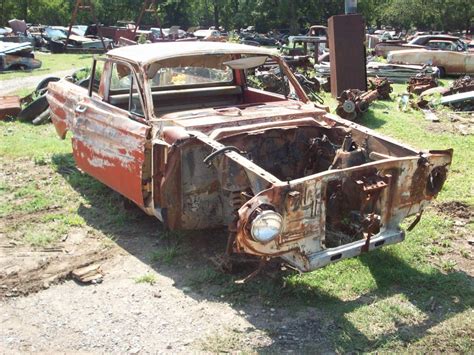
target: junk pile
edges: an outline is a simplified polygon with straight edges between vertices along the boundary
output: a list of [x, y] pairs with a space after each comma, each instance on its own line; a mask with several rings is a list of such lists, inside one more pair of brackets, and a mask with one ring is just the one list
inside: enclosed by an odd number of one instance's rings
[[392, 91], [391, 82], [386, 78], [378, 78], [370, 80], [368, 86], [370, 90], [366, 92], [356, 89], [350, 89], [343, 91], [337, 99], [339, 103], [336, 109], [336, 114], [343, 118], [353, 121], [359, 120], [365, 112], [367, 112], [371, 103], [377, 99], [390, 100], [390, 94]]
[[464, 76], [454, 81], [451, 86], [451, 93], [458, 93], [465, 92], [474, 91], [474, 78], [470, 76]]
[[34, 58], [33, 50], [33, 46], [28, 43], [20, 43], [0, 42], [0, 71], [13, 70], [28, 70], [40, 68], [42, 64], [42, 62]]
[[26, 21], [14, 19], [8, 22], [10, 27], [11, 28], [0, 28], [0, 41], [4, 42], [17, 43], [28, 43], [34, 46], [35, 44], [35, 39], [28, 30], [28, 27], [25, 22]]
[[[282, 78], [279, 67], [269, 67], [264, 66], [255, 70], [255, 78], [260, 86], [265, 90], [284, 95], [289, 95], [288, 86]], [[323, 104], [323, 99], [317, 94], [321, 89], [319, 81], [315, 78], [310, 77], [308, 73], [294, 72], [296, 78], [303, 88], [308, 96], [313, 100]]]
[[432, 76], [420, 73], [410, 78], [407, 89], [409, 93], [412, 93], [418, 95], [427, 90], [436, 87], [438, 87], [438, 81], [434, 78]]
[[448, 126], [444, 125], [442, 129], [454, 130], [464, 135], [474, 134], [474, 78], [467, 76], [462, 77], [452, 82], [451, 87], [446, 87], [438, 86], [438, 82], [429, 77], [417, 75], [411, 78], [407, 90], [409, 92], [402, 95], [400, 101], [400, 109], [405, 112], [410, 107], [421, 110], [425, 114], [425, 119], [431, 122], [449, 122], [453, 124]]
[[[384, 77], [395, 83], [407, 83], [414, 75], [421, 74], [435, 78], [439, 77], [439, 70], [437, 67], [422, 65], [409, 65], [389, 64], [377, 62], [368, 62], [366, 67], [367, 73], [367, 77]], [[315, 70], [318, 78], [324, 78], [323, 80], [330, 77], [331, 67], [329, 62], [323, 62], [314, 65]]]
[[[32, 93], [20, 99], [16, 96], [0, 97], [0, 119], [5, 119], [7, 116], [14, 117], [23, 122], [30, 122], [35, 125], [38, 125], [50, 122], [50, 114], [49, 105], [46, 98], [49, 83], [61, 80], [59, 77], [49, 77], [44, 79], [40, 82]], [[63, 78], [84, 88], [89, 87], [90, 77], [88, 76], [89, 70], [84, 68], [75, 72], [70, 76]], [[97, 83], [94, 82], [93, 89], [97, 89]]]
[[[80, 35], [78, 30], [73, 29], [68, 40], [68, 29], [60, 26], [50, 26], [45, 28], [44, 27], [41, 37], [47, 42], [47, 47], [51, 52], [56, 53], [72, 52], [77, 53], [85, 52], [86, 53], [103, 53], [105, 48], [112, 48], [112, 40], [105, 38], [101, 38], [96, 35], [88, 34], [87, 29], [84, 35]], [[87, 28], [93, 28], [96, 26], [90, 26]]]
[[21, 99], [22, 106], [24, 107], [17, 116], [17, 119], [24, 122], [30, 122], [37, 125], [49, 122], [50, 118], [49, 106], [46, 97], [48, 84], [51, 82], [59, 81], [61, 78], [54, 77], [50, 77], [41, 81], [37, 86], [34, 92], [27, 96]]
[[369, 62], [367, 65], [367, 77], [376, 77], [378, 76], [387, 78], [391, 81], [395, 83], [404, 83], [408, 81], [415, 75], [420, 74], [434, 78], [439, 77], [439, 70], [437, 67], [422, 65], [407, 65], [391, 64], [376, 62]]
[[449, 88], [441, 87], [437, 87], [427, 88], [420, 92], [420, 96], [416, 104], [420, 109], [432, 108], [439, 104], [450, 107], [455, 111], [460, 111], [469, 112], [474, 111], [474, 78], [468, 76], [464, 76], [454, 81]]

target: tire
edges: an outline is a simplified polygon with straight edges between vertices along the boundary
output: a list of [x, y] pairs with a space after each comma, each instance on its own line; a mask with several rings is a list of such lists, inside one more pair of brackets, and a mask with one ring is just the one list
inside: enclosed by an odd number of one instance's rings
[[87, 79], [83, 79], [76, 82], [75, 84], [79, 86], [84, 88], [88, 88], [89, 86], [89, 84], [90, 78], [85, 78]]
[[51, 82], [56, 82], [60, 80], [60, 78], [56, 77], [48, 77], [39, 82], [41, 83], [39, 83], [37, 86], [36, 89], [37, 92], [43, 89], [47, 88], [48, 84]]
[[49, 106], [46, 97], [46, 95], [41, 96], [31, 103], [20, 112], [17, 118], [21, 121], [26, 122], [30, 122], [32, 121], [43, 113], [43, 112], [47, 110]]

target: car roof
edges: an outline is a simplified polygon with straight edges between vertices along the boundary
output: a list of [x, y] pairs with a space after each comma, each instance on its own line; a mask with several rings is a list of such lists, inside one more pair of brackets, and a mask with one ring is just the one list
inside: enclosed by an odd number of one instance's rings
[[416, 37], [415, 39], [425, 38], [438, 39], [456, 40], [460, 38], [456, 36], [453, 36], [445, 34], [439, 34], [437, 35], [421, 35]]
[[213, 42], [193, 41], [191, 42], [182, 41], [178, 42], [174, 42], [156, 43], [127, 46], [114, 49], [107, 52], [107, 56], [111, 58], [121, 59], [141, 65], [149, 64], [158, 61], [176, 57], [199, 55], [240, 54], [261, 55], [276, 55], [277, 51], [264, 48], [240, 44], [224, 42]]
[[428, 43], [437, 42], [445, 43], [454, 44], [456, 44], [452, 42], [454, 41], [451, 41], [443, 39], [431, 39], [433, 40], [429, 40]]

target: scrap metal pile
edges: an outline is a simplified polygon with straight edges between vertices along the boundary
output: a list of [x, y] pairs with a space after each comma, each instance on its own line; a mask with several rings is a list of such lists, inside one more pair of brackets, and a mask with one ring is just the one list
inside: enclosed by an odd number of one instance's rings
[[474, 134], [474, 78], [468, 76], [464, 76], [452, 82], [449, 87], [440, 86], [437, 80], [422, 76], [416, 76], [411, 79], [407, 88], [408, 93], [402, 95], [400, 103], [402, 112], [410, 108], [419, 109], [424, 113], [426, 120], [433, 122], [449, 122], [450, 126], [443, 126], [444, 128], [456, 131], [464, 135]]
[[337, 99], [339, 103], [336, 109], [336, 113], [341, 117], [353, 121], [359, 120], [365, 112], [369, 109], [369, 105], [374, 101], [378, 99], [385, 100], [390, 100], [390, 94], [392, 91], [391, 82], [386, 78], [378, 78], [369, 80], [369, 84], [368, 86], [370, 90], [366, 92], [356, 89], [349, 89], [344, 91]]
[[[40, 125], [51, 121], [49, 106], [46, 96], [48, 92], [48, 83], [57, 82], [61, 78], [52, 76], [41, 80], [33, 92], [26, 96], [21, 98], [17, 95], [11, 96], [0, 96], [0, 120], [4, 120], [8, 118], [15, 118], [23, 122], [30, 122], [35, 125]], [[78, 70], [71, 75], [64, 78], [66, 80], [82, 87], [88, 87], [90, 79], [88, 75], [89, 71], [88, 69], [83, 68]]]
[[41, 67], [42, 62], [34, 58], [33, 47], [28, 43], [18, 43], [0, 42], [0, 71], [12, 70], [27, 69], [36, 69]]
[[[418, 86], [418, 92], [415, 92], [420, 95], [420, 96], [416, 103], [418, 107], [423, 109], [428, 108], [433, 108], [434, 105], [439, 105], [439, 104], [451, 107], [454, 111], [460, 111], [469, 112], [474, 111], [474, 78], [469, 76], [465, 76], [453, 81], [449, 88], [434, 86], [429, 87], [426, 85], [421, 90], [421, 86]], [[407, 91], [414, 90], [411, 85]]]
[[407, 89], [409, 93], [413, 93], [417, 95], [418, 95], [427, 90], [438, 86], [438, 83], [436, 79], [431, 76], [424, 74], [420, 73], [410, 78]]

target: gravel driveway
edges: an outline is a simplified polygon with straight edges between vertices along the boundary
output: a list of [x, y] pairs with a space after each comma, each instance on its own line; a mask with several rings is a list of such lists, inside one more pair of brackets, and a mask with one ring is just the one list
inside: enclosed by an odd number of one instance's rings
[[71, 69], [67, 70], [61, 71], [41, 75], [26, 77], [4, 80], [0, 81], [0, 95], [7, 95], [12, 93], [20, 89], [25, 88], [30, 88], [28, 87], [34, 88], [42, 80], [48, 77], [54, 76], [62, 78], [75, 72], [78, 69]]

